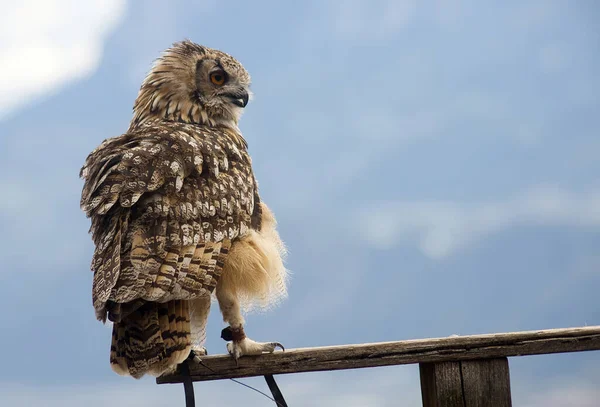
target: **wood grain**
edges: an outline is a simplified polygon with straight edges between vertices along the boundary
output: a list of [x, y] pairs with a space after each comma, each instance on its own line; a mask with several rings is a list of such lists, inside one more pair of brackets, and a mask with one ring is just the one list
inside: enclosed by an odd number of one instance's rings
[[461, 372], [464, 402], [466, 407], [485, 407], [489, 406], [498, 407], [512, 407], [511, 398], [509, 366], [507, 357], [495, 359], [468, 361], [461, 361]]
[[[229, 355], [206, 356], [202, 358], [204, 365], [191, 366], [190, 373], [194, 381], [220, 380], [220, 379], [316, 371], [350, 369], [395, 365], [497, 358], [514, 356], [600, 350], [600, 326], [560, 329], [452, 337], [363, 344], [294, 349], [260, 356], [247, 356], [240, 358], [238, 367]], [[180, 383], [184, 380], [180, 373], [158, 377], [157, 383]]]
[[428, 363], [420, 364], [421, 388], [423, 407], [511, 407], [511, 396], [508, 358], [498, 358], [496, 359], [486, 359], [451, 362]]
[[460, 362], [442, 362], [438, 363], [428, 363], [420, 364], [421, 389], [422, 395], [423, 407], [465, 407], [461, 376], [461, 371]]

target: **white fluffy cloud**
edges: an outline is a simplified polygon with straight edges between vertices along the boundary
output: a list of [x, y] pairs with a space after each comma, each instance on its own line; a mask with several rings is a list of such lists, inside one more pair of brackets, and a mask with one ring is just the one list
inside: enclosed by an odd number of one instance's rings
[[117, 25], [125, 14], [125, 0], [25, 0], [10, 2], [2, 2], [2, 12], [0, 16], [0, 89], [0, 120], [11, 112], [35, 99], [58, 89], [70, 81], [89, 76], [98, 66], [101, 59], [103, 42], [107, 36]]
[[460, 203], [437, 201], [411, 202], [395, 202], [378, 204], [365, 210], [361, 215], [369, 243], [378, 248], [389, 248], [401, 241], [416, 239], [422, 252], [432, 258], [441, 258], [470, 243], [479, 238], [515, 225], [584, 226], [600, 226], [600, 191], [576, 194], [554, 187], [541, 186], [533, 188], [512, 199], [496, 202], [470, 203]]

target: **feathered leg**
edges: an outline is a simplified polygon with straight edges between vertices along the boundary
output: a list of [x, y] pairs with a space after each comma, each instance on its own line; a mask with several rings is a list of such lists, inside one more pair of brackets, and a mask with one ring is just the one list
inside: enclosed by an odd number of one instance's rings
[[206, 326], [211, 304], [211, 298], [209, 294], [207, 294], [195, 299], [189, 301], [191, 322], [192, 350], [195, 354], [200, 356], [208, 354], [204, 345], [206, 337]]
[[241, 313], [241, 306], [251, 304], [273, 304], [286, 295], [285, 284], [287, 273], [283, 265], [283, 258], [285, 254], [285, 247], [281, 241], [276, 230], [276, 222], [272, 213], [267, 206], [261, 203], [262, 219], [262, 227], [260, 231], [251, 230], [248, 234], [234, 241], [228, 250], [221, 250], [220, 257], [217, 263], [222, 265], [222, 272], [216, 287], [216, 294], [224, 321], [231, 326], [222, 331], [222, 338], [228, 341], [228, 350], [236, 360], [243, 355], [256, 355], [265, 352], [273, 352], [276, 347], [284, 348], [281, 344], [274, 342], [258, 343], [246, 337], [243, 328], [244, 320]]
[[216, 294], [223, 317], [224, 321], [229, 324], [229, 328], [224, 329], [222, 336], [225, 340], [232, 340], [227, 345], [228, 352], [234, 357], [236, 361], [243, 355], [259, 355], [263, 353], [272, 353], [278, 347], [285, 349], [280, 343], [274, 342], [256, 342], [246, 337], [243, 326], [245, 322], [241, 313], [240, 306], [235, 289], [225, 284], [217, 284], [216, 290]]

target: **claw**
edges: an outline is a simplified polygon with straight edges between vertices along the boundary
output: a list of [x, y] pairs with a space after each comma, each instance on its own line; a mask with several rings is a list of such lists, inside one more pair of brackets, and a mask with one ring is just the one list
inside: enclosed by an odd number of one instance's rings
[[246, 337], [245, 336], [242, 340], [229, 342], [227, 345], [227, 349], [230, 355], [231, 353], [238, 366], [238, 360], [241, 356], [248, 355], [260, 355], [264, 353], [273, 353], [276, 348], [281, 348], [282, 351], [286, 351], [284, 347], [280, 342], [256, 342]]
[[278, 348], [277, 347], [281, 348], [282, 351], [286, 351], [285, 350], [284, 346], [280, 343], [276, 342], [274, 342], [270, 344], [273, 345], [274, 348]]

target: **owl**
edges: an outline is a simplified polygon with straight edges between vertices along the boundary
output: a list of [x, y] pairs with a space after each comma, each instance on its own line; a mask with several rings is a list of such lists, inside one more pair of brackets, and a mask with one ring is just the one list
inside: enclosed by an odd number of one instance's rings
[[80, 207], [92, 221], [90, 230], [95, 248], [90, 268], [93, 272], [92, 299], [97, 320], [113, 322], [110, 361], [112, 369], [119, 374], [139, 378], [146, 374], [157, 376], [171, 372], [192, 354], [204, 354], [205, 328], [212, 298], [216, 297], [224, 322], [229, 325], [222, 333], [229, 352], [236, 360], [244, 355], [256, 355], [284, 347], [276, 342], [255, 342], [245, 335], [242, 311], [271, 306], [286, 296], [287, 271], [284, 266], [285, 247], [277, 233], [275, 216], [261, 200], [246, 143], [237, 124], [250, 98], [250, 76], [241, 63], [228, 54], [186, 40], [175, 44], [158, 58], [143, 82], [133, 108], [133, 117], [125, 134], [105, 140], [87, 157], [80, 174], [84, 181]]

